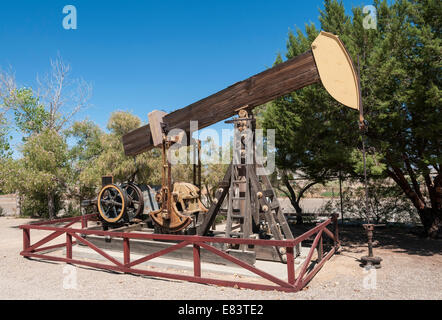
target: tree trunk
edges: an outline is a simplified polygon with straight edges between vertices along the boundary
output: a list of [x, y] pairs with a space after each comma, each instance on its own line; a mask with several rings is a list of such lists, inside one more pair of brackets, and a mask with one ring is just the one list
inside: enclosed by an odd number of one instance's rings
[[297, 197], [295, 193], [295, 192], [288, 179], [287, 176], [283, 176], [283, 181], [288, 190], [290, 195], [289, 197], [290, 201], [294, 208], [296, 212], [297, 218], [296, 223], [299, 224], [303, 224], [302, 209], [299, 204], [300, 201], [303, 195], [309, 188], [318, 183], [317, 181], [312, 182], [308, 184], [301, 189]]
[[411, 188], [403, 173], [398, 167], [392, 166], [393, 171], [387, 169], [388, 174], [401, 188], [409, 199], [410, 199], [417, 210], [424, 229], [425, 236], [432, 238], [437, 238], [442, 228], [442, 177], [439, 173], [432, 182], [429, 174], [425, 175], [426, 183], [432, 206], [428, 207], [423, 199], [419, 196], [419, 192], [417, 192]]
[[432, 206], [431, 207], [426, 207], [422, 210], [419, 210], [419, 215], [425, 230], [426, 236], [436, 239], [439, 236], [442, 229], [442, 175], [438, 174], [431, 184], [431, 179], [428, 174], [426, 177], [426, 182], [429, 193]]
[[424, 214], [429, 216], [429, 220], [432, 223], [428, 225], [428, 229], [426, 229], [427, 235], [432, 238], [436, 238], [440, 235], [442, 228], [442, 175], [438, 174], [433, 181], [432, 196], [432, 209], [429, 214]]
[[440, 232], [442, 227], [442, 211], [427, 207], [421, 210], [418, 210], [419, 216], [424, 228], [425, 234], [425, 236], [435, 239], [438, 238]]
[[302, 209], [299, 205], [299, 198], [298, 201], [291, 201], [291, 202], [295, 209], [297, 216], [296, 220], [296, 224], [303, 224]]
[[55, 215], [55, 196], [54, 192], [51, 192], [51, 190], [48, 194], [48, 205], [49, 219], [52, 220], [54, 219]]
[[288, 190], [290, 195], [289, 197], [290, 201], [296, 212], [296, 224], [303, 224], [302, 212], [302, 208], [299, 205], [299, 197], [297, 198], [294, 190], [290, 184], [287, 177], [285, 176], [284, 175], [283, 181], [285, 185]]

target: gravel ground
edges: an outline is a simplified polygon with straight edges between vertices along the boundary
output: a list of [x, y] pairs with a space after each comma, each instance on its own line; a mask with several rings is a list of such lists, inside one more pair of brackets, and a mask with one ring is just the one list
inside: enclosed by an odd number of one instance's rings
[[[169, 299], [211, 300], [218, 299], [236, 300], [281, 299], [442, 299], [442, 240], [423, 240], [401, 230], [388, 230], [376, 232], [376, 238], [381, 244], [375, 248], [375, 254], [382, 257], [382, 268], [375, 271], [366, 271], [358, 265], [357, 259], [366, 253], [359, 229], [347, 227], [341, 235], [344, 250], [330, 259], [303, 291], [296, 293], [289, 293], [243, 290], [123, 274], [117, 274], [85, 267], [73, 267], [77, 274], [77, 289], [65, 289], [67, 273], [70, 269], [63, 263], [36, 261], [23, 258], [18, 254], [22, 248], [22, 231], [16, 227], [31, 220], [6, 217], [0, 217], [0, 233], [2, 237], [0, 244], [0, 299]], [[45, 234], [33, 230], [30, 237], [33, 242]]]

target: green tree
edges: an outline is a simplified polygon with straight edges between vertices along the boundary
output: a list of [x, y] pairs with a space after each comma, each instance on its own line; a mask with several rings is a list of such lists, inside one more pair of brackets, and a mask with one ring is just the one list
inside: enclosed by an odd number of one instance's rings
[[78, 177], [80, 185], [96, 192], [101, 185], [101, 176], [106, 175], [113, 175], [115, 182], [123, 182], [132, 179], [137, 183], [159, 184], [161, 180], [161, 154], [157, 149], [141, 154], [135, 157], [129, 157], [125, 156], [123, 146], [121, 140], [123, 135], [141, 126], [141, 120], [137, 117], [127, 112], [119, 111], [112, 113], [107, 125], [108, 133], [101, 132], [97, 127], [90, 123], [78, 123], [74, 125], [76, 138], [80, 138], [72, 151], [77, 154], [77, 159], [82, 159], [83, 163]]
[[[223, 179], [229, 166], [230, 165], [224, 162], [230, 162], [232, 158], [233, 146], [232, 141], [223, 147], [216, 144], [212, 138], [208, 137], [205, 141], [202, 142], [202, 170], [201, 178], [202, 188], [206, 196], [205, 204], [209, 207], [213, 204], [213, 200], [217, 191], [219, 184]], [[210, 159], [210, 153], [216, 153], [219, 157], [219, 161], [203, 161], [206, 159]]]
[[40, 104], [39, 98], [35, 96], [33, 90], [30, 88], [20, 88], [11, 93], [11, 95], [4, 99], [4, 104], [6, 108], [13, 110], [15, 123], [19, 131], [24, 134], [23, 141], [26, 141], [27, 137], [34, 133], [39, 133], [47, 126], [49, 118], [49, 114], [45, 109], [44, 105]]
[[35, 216], [54, 218], [58, 210], [61, 209], [61, 199], [66, 182], [69, 176], [69, 170], [67, 146], [64, 137], [53, 130], [45, 129], [41, 133], [31, 135], [21, 148], [23, 157], [18, 160], [9, 159], [1, 168], [2, 173], [6, 178], [4, 182], [3, 187], [10, 192], [14, 192], [18, 191], [21, 195], [25, 195], [22, 209], [25, 214]]
[[[354, 147], [350, 144], [357, 138], [357, 125], [354, 112], [336, 102], [321, 85], [313, 85], [288, 95], [277, 99], [265, 107], [259, 114], [260, 124], [266, 129], [275, 129], [276, 137], [275, 145], [277, 150], [275, 161], [278, 169], [272, 180], [275, 185], [288, 196], [297, 213], [301, 214], [302, 210], [299, 204], [300, 200], [307, 190], [316, 184], [325, 182], [338, 176], [340, 172], [351, 172], [354, 163], [351, 154]], [[319, 32], [313, 25], [306, 25], [306, 36], [298, 29], [296, 35], [292, 32], [289, 33], [286, 58], [290, 59], [310, 49], [311, 42], [316, 38]], [[336, 25], [341, 27], [342, 18], [338, 14]], [[299, 185], [298, 180], [309, 180], [308, 184]], [[282, 63], [282, 58], [279, 54], [275, 63]], [[301, 223], [301, 218], [297, 221]]]
[[364, 95], [365, 103], [368, 107], [367, 115], [371, 124], [368, 135], [369, 143], [381, 155], [386, 166], [385, 173], [397, 183], [416, 208], [427, 235], [436, 238], [442, 224], [442, 201], [441, 150], [442, 124], [440, 110], [442, 100], [440, 88], [441, 84], [441, 19], [442, 9], [439, 3], [430, 0], [412, 1], [398, 0], [389, 7], [386, 1], [376, 3], [379, 13], [377, 38], [377, 45], [370, 53], [370, 63], [365, 72], [371, 74], [371, 90]]
[[[9, 110], [8, 106], [5, 105], [4, 100], [10, 96], [10, 93], [14, 91], [15, 87], [15, 81], [13, 77], [9, 73], [5, 72], [0, 68], [0, 165], [3, 165], [5, 160], [12, 155], [12, 152], [10, 144], [10, 140], [13, 138], [8, 135], [11, 129], [11, 127], [8, 122], [7, 114]], [[5, 180], [4, 178], [0, 178], [0, 182]]]
[[[5, 72], [0, 69], [0, 101], [3, 112], [2, 116], [10, 113], [9, 118], [14, 119], [16, 128], [23, 136], [23, 145], [17, 149], [22, 152], [22, 159], [3, 161], [0, 168], [6, 178], [1, 179], [1, 188], [10, 192], [19, 191], [24, 203], [23, 208], [30, 208], [30, 213], [37, 215], [48, 215], [52, 220], [62, 205], [61, 198], [62, 191], [67, 190], [69, 179], [72, 175], [69, 163], [66, 139], [63, 130], [69, 127], [70, 122], [75, 114], [87, 105], [90, 94], [90, 85], [80, 79], [69, 79], [70, 66], [64, 63], [60, 58], [51, 61], [51, 71], [41, 79], [37, 79], [40, 87], [34, 91], [30, 88], [17, 86], [13, 72]], [[0, 133], [0, 143], [5, 142], [4, 137]], [[16, 168], [16, 174], [12, 174], [9, 168]]]
[[0, 113], [0, 162], [9, 157], [13, 154], [12, 153], [10, 146], [10, 142], [9, 142], [11, 138], [9, 134], [10, 130], [10, 128], [8, 124], [8, 122], [4, 114], [5, 113]]
[[88, 199], [93, 198], [96, 194], [97, 182], [91, 183], [90, 179], [84, 179], [88, 176], [83, 173], [90, 172], [92, 163], [98, 158], [103, 151], [102, 138], [105, 133], [93, 121], [87, 120], [75, 122], [65, 133], [68, 138], [75, 140], [74, 144], [69, 151], [69, 157], [71, 173], [68, 185], [69, 185], [69, 193], [70, 197], [77, 198], [81, 202], [82, 199]]
[[[365, 116], [370, 125], [366, 136], [368, 148], [369, 176], [387, 176], [393, 179], [417, 209], [426, 234], [435, 238], [442, 223], [441, 209], [442, 201], [442, 178], [440, 173], [442, 124], [440, 113], [441, 97], [440, 93], [441, 47], [441, 8], [436, 1], [427, 0], [415, 1], [398, 0], [390, 5], [387, 1], [375, 1], [378, 15], [376, 29], [363, 29], [364, 16], [361, 8], [352, 8], [353, 17], [346, 15], [342, 2], [326, 0], [320, 14], [321, 29], [340, 36], [354, 60], [360, 67], [362, 94]], [[361, 139], [358, 135], [354, 113], [336, 105], [320, 86], [312, 86], [277, 100], [265, 111], [263, 125], [268, 128], [277, 128], [277, 164], [281, 169], [300, 170], [310, 181], [315, 181], [321, 168], [329, 173], [361, 174]], [[289, 34], [287, 58], [292, 57], [308, 49], [317, 32], [312, 25], [306, 27], [306, 36], [299, 29], [297, 35]], [[283, 61], [279, 55], [276, 62]]]

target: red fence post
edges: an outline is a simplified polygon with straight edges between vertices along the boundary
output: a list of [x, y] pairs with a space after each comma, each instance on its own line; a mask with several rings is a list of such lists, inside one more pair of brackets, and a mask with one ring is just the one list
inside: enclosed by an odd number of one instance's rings
[[68, 259], [72, 259], [72, 235], [68, 233], [66, 233], [66, 258]]
[[[322, 260], [323, 256], [323, 237], [321, 233], [321, 236], [319, 240], [318, 247], [317, 245], [318, 262], [320, 262]], [[322, 223], [317, 223], [317, 225], [319, 225]], [[326, 228], [325, 226], [324, 229]]]
[[336, 249], [338, 248], [340, 244], [339, 237], [338, 221], [337, 217], [339, 216], [337, 214], [333, 214], [332, 219], [334, 227], [334, 237], [335, 237], [334, 241], [334, 245]]
[[196, 244], [194, 244], [193, 247], [194, 269], [194, 276], [196, 277], [200, 277], [201, 275], [201, 270], [200, 251], [200, 246]]
[[287, 267], [288, 279], [288, 283], [292, 284], [292, 286], [295, 282], [295, 275], [294, 256], [293, 247], [286, 247]]
[[24, 228], [23, 231], [23, 249], [24, 251], [28, 249], [30, 246], [30, 229], [26, 228]]
[[123, 239], [124, 259], [124, 264], [125, 266], [129, 264], [130, 262], [130, 245], [129, 238], [125, 238]]

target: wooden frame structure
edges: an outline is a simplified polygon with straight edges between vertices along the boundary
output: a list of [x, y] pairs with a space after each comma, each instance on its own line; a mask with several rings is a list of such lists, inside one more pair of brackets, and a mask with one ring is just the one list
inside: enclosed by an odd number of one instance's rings
[[[215, 195], [215, 201], [204, 216], [204, 220], [197, 226], [197, 234], [201, 236], [207, 235], [210, 227], [218, 214], [222, 213], [221, 205], [224, 201], [227, 205], [225, 237], [229, 238], [233, 236], [248, 239], [252, 236], [259, 236], [261, 222], [265, 222], [268, 229], [268, 234], [271, 234], [274, 240], [293, 239], [293, 235], [283, 213], [279, 202], [267, 175], [257, 175], [257, 168], [265, 171], [262, 164], [257, 161], [255, 150], [255, 120], [252, 113], [248, 113], [245, 109], [241, 109], [237, 117], [225, 123], [234, 123], [233, 159]], [[286, 262], [286, 256], [285, 251], [277, 250], [276, 254], [282, 262]], [[296, 247], [296, 256], [300, 256], [300, 246], [299, 243]], [[247, 250], [247, 246], [242, 245], [243, 252]], [[233, 230], [239, 228], [239, 232]], [[234, 226], [234, 222], [239, 223]]]

